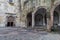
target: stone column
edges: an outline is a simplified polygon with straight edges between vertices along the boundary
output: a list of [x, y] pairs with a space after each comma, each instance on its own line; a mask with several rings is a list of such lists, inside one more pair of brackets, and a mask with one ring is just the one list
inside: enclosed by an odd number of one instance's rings
[[45, 26], [45, 20], [43, 15], [43, 26]]
[[[51, 11], [50, 15], [51, 16], [47, 18], [47, 31], [50, 32], [53, 25], [53, 13]], [[48, 13], [49, 13], [49, 12], [48, 11]]]
[[59, 16], [59, 24], [58, 24], [60, 27], [60, 13]]
[[47, 31], [49, 31], [49, 26], [50, 28], [49, 22], [49, 18], [47, 18]]
[[33, 28], [35, 23], [34, 22], [34, 14], [32, 12], [32, 28]]
[[51, 30], [53, 26], [53, 16], [54, 8], [51, 8], [49, 12], [48, 10], [49, 15], [47, 16], [49, 16], [48, 19], [47, 31], [50, 32], [51, 32]]

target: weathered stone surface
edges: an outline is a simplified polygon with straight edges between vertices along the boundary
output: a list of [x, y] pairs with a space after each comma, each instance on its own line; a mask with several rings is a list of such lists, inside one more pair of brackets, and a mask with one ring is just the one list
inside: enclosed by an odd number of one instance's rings
[[41, 32], [33, 31], [21, 28], [12, 28], [8, 27], [10, 28], [0, 28], [0, 39], [3, 40], [60, 40], [60, 34], [56, 33], [57, 34], [51, 33], [49, 33], [45, 31], [39, 31]]
[[[11, 3], [9, 3], [9, 0], [0, 0], [0, 16], [1, 18], [0, 18], [1, 20], [0, 20], [0, 25], [1, 27], [6, 26], [7, 24], [9, 22], [7, 21], [8, 20], [7, 17], [9, 17], [9, 16], [13, 16], [15, 19], [14, 19], [15, 21], [14, 22], [15, 23], [15, 26], [19, 26], [19, 27], [27, 27], [27, 15], [29, 12], [32, 12], [32, 15], [34, 15], [35, 16], [35, 13], [38, 9], [43, 8], [46, 9], [48, 14], [52, 14], [49, 17], [51, 17], [51, 19], [49, 19], [50, 22], [49, 22], [49, 26], [48, 27], [50, 29], [49, 27], [54, 26], [52, 25], [53, 24], [53, 12], [55, 7], [60, 4], [60, 0], [54, 0], [53, 2], [52, 0], [29, 0], [27, 1], [27, 0], [13, 0], [13, 2], [12, 3], [14, 3], [11, 5]], [[32, 17], [32, 21], [36, 19], [34, 19], [35, 17]], [[32, 24], [32, 27], [34, 24]], [[26, 4], [24, 4], [26, 2]], [[48, 20], [46, 19], [46, 20]], [[52, 7], [52, 8], [51, 7]], [[50, 20], [51, 20], [51, 21]], [[35, 22], [35, 21], [34, 21]], [[33, 22], [32, 22], [33, 23]]]

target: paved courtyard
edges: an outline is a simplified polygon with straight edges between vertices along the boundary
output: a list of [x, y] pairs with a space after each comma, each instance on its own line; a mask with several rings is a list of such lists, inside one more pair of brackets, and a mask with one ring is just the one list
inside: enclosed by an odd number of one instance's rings
[[21, 28], [13, 28], [9, 27], [11, 28], [0, 28], [0, 40], [60, 40], [60, 34], [55, 33], [57, 34], [53, 33], [49, 33], [45, 31], [38, 31], [40, 32], [33, 30], [29, 30]]

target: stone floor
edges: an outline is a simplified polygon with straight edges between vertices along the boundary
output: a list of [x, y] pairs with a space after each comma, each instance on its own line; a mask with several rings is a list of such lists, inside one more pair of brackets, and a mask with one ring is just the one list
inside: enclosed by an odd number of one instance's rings
[[8, 27], [10, 28], [0, 28], [0, 40], [60, 40], [60, 34], [56, 33], [57, 34], [53, 33], [49, 33], [45, 31], [39, 31], [39, 32], [35, 30], [29, 30], [21, 28], [14, 28]]

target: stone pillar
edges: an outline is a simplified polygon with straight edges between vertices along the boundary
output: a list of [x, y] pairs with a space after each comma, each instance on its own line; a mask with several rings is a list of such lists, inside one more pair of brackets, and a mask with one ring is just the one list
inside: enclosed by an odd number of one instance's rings
[[45, 20], [43, 15], [43, 26], [45, 26]]
[[34, 14], [32, 12], [32, 28], [33, 28], [35, 24], [34, 23]]
[[49, 26], [50, 28], [49, 22], [49, 18], [47, 18], [47, 31], [49, 31]]
[[[50, 15], [51, 16], [47, 18], [47, 31], [49, 31], [50, 33], [52, 26], [53, 28], [53, 13], [51, 11]], [[48, 11], [48, 13], [49, 13], [49, 12]]]
[[59, 16], [59, 24], [58, 24], [60, 27], [60, 13]]

